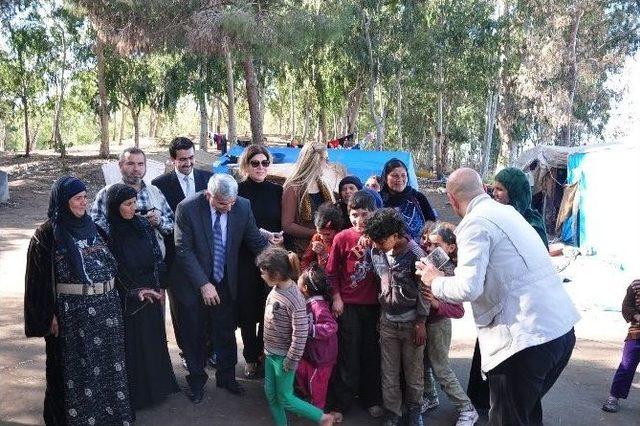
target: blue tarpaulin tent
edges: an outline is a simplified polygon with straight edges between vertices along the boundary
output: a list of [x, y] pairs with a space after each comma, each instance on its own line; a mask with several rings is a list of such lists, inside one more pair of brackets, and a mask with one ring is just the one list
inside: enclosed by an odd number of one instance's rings
[[[394, 157], [403, 161], [408, 166], [409, 183], [413, 188], [418, 188], [418, 182], [411, 153], [403, 151], [377, 151], [334, 149], [328, 149], [329, 161], [340, 163], [345, 166], [349, 174], [358, 176], [364, 183], [368, 177], [375, 174], [379, 175], [382, 171], [383, 166], [385, 162]], [[269, 147], [269, 150], [275, 158], [277, 163], [295, 163], [300, 152], [299, 148]], [[228, 174], [229, 170], [228, 165], [233, 157], [239, 157], [244, 149], [243, 147], [235, 146], [213, 163], [213, 171], [217, 173], [223, 172]]]
[[637, 266], [640, 262], [640, 201], [638, 185], [640, 185], [640, 147], [630, 145], [612, 144], [610, 145], [596, 145], [584, 147], [569, 155], [567, 183], [572, 184], [578, 182], [578, 212], [574, 212], [573, 221], [567, 221], [563, 228], [563, 240], [577, 233], [577, 242], [582, 249], [611, 258], [625, 269]]

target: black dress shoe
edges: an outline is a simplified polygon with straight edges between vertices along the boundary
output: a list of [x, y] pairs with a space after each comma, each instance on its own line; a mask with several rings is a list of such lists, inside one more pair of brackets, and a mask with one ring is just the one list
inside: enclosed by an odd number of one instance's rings
[[217, 387], [226, 389], [229, 392], [235, 395], [243, 395], [245, 394], [245, 390], [243, 386], [239, 384], [236, 380], [230, 380], [232, 381], [222, 382], [217, 382], [216, 385]]
[[190, 390], [188, 396], [192, 403], [197, 404], [201, 403], [203, 399], [204, 393], [204, 389], [199, 389], [201, 390]]

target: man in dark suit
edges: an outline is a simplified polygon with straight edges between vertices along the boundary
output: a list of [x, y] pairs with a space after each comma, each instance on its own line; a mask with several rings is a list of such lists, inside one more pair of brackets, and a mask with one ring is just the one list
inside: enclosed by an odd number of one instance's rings
[[[209, 181], [207, 190], [186, 199], [178, 205], [176, 213], [175, 238], [176, 250], [176, 263], [180, 273], [186, 280], [173, 290], [179, 306], [180, 325], [188, 371], [187, 380], [190, 387], [190, 398], [196, 404], [202, 400], [204, 386], [208, 377], [204, 369], [206, 359], [205, 340], [208, 330], [210, 334], [218, 360], [216, 385], [240, 396], [245, 391], [235, 378], [235, 366], [237, 362], [237, 349], [235, 337], [237, 310], [237, 293], [238, 259], [240, 246], [243, 242], [256, 256], [274, 238], [270, 233], [258, 229], [248, 200], [237, 196], [238, 188], [237, 182], [228, 174], [215, 174]], [[205, 317], [210, 319], [210, 330], [205, 329]]]
[[[154, 179], [151, 183], [160, 189], [173, 212], [175, 213], [177, 205], [185, 198], [205, 189], [212, 172], [194, 169], [194, 160], [195, 150], [194, 143], [187, 137], [177, 137], [172, 140], [168, 151], [175, 169]], [[176, 342], [181, 351], [181, 357], [184, 352], [182, 340], [180, 333], [178, 308], [172, 288], [178, 286], [183, 279], [174, 269], [175, 247], [172, 235], [165, 239], [167, 252], [165, 260], [169, 273], [170, 284], [168, 289], [170, 310]]]

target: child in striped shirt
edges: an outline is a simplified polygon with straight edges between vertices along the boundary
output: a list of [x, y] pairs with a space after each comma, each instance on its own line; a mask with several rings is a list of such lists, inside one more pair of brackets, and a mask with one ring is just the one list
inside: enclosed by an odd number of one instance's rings
[[274, 422], [278, 426], [287, 424], [285, 409], [298, 415], [317, 422], [322, 425], [333, 425], [333, 416], [326, 414], [320, 409], [294, 396], [293, 390], [296, 368], [304, 352], [309, 327], [305, 300], [293, 279], [293, 271], [288, 252], [282, 248], [270, 247], [261, 253], [256, 261], [263, 279], [272, 289], [267, 298], [264, 317], [265, 385], [265, 391]]

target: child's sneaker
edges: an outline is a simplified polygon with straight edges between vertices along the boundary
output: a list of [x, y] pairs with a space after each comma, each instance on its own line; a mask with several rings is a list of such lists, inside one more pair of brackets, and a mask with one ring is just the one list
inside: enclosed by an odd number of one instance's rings
[[602, 405], [602, 410], [606, 412], [615, 413], [619, 411], [619, 405], [618, 398], [612, 397], [614, 396], [609, 396], [606, 402]]
[[460, 411], [456, 426], [472, 426], [479, 420], [479, 415], [475, 409], [471, 408], [470, 410]]
[[385, 411], [382, 407], [378, 405], [375, 405], [368, 408], [368, 412], [370, 416], [374, 418], [378, 418], [384, 415]]
[[409, 425], [412, 426], [424, 426], [424, 423], [422, 418], [421, 409], [421, 405], [417, 404], [409, 406], [408, 412], [409, 418]]
[[423, 414], [429, 410], [436, 409], [439, 405], [439, 400], [437, 395], [435, 396], [423, 396], [423, 400], [421, 406], [421, 413]]

